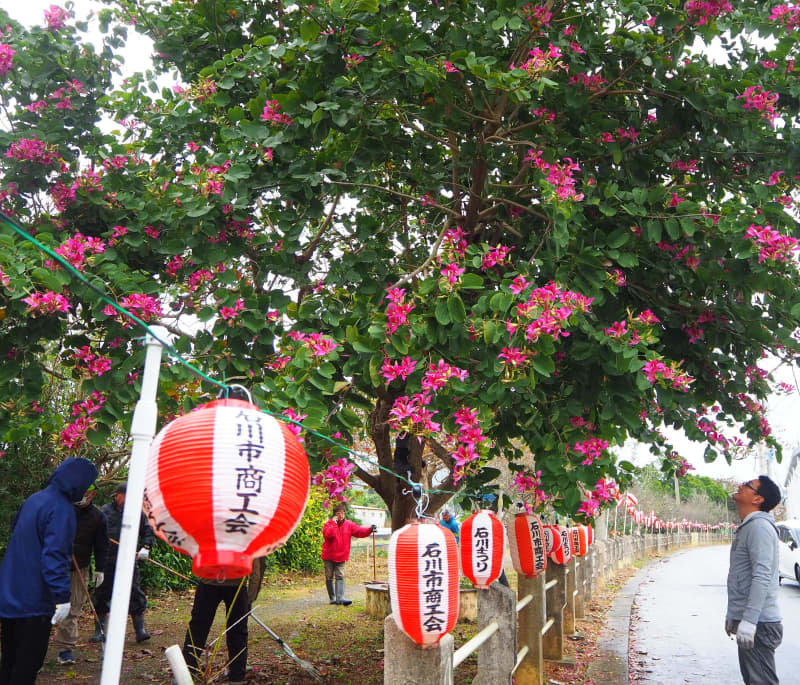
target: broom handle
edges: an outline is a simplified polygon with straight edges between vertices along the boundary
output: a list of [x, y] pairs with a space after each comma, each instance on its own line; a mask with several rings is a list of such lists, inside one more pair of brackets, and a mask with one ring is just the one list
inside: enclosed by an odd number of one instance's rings
[[[196, 586], [198, 584], [196, 580], [184, 575], [177, 571], [155, 560], [148, 556], [147, 561], [183, 579], [188, 581]], [[113, 543], [119, 545], [118, 541], [112, 538], [108, 539]]]
[[372, 534], [373, 560], [373, 580], [375, 583], [377, 579], [376, 576], [376, 549], [375, 534], [374, 530]]
[[87, 582], [83, 575], [74, 555], [72, 555], [72, 561], [77, 575], [92, 609], [93, 614], [97, 623], [100, 627], [101, 633], [103, 633], [103, 629], [89, 592]]

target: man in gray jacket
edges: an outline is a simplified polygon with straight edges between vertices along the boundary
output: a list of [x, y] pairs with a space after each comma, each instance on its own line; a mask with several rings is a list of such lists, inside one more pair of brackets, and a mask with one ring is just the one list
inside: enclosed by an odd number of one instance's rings
[[775, 666], [774, 652], [782, 639], [783, 631], [778, 603], [778, 536], [773, 517], [769, 513], [781, 500], [780, 488], [769, 478], [763, 475], [741, 484], [733, 496], [741, 522], [736, 531], [730, 553], [730, 567], [727, 580], [728, 604], [725, 622], [726, 634], [736, 636], [740, 669], [745, 685], [775, 685], [779, 683]]

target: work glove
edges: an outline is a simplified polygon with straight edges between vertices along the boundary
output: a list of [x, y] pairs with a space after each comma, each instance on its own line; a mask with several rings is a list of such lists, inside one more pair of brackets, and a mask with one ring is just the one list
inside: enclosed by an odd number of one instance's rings
[[99, 587], [103, 583], [104, 577], [104, 573], [99, 571], [95, 571], [94, 576], [94, 583], [95, 587]]
[[57, 604], [51, 622], [52, 625], [56, 625], [62, 622], [69, 614], [71, 607], [70, 601], [65, 603]]
[[730, 619], [725, 619], [725, 631], [727, 635], [735, 635], [736, 631], [736, 624], [734, 620]]
[[738, 626], [736, 637], [737, 645], [743, 649], [750, 649], [754, 647], [754, 641], [756, 629], [756, 625], [746, 621], [741, 621]]
[[370, 529], [372, 534], [377, 532], [377, 526], [374, 524], [372, 524]]
[[148, 548], [144, 547], [143, 547], [138, 551], [136, 559], [140, 561], [146, 560], [149, 558], [149, 554], [150, 552]]

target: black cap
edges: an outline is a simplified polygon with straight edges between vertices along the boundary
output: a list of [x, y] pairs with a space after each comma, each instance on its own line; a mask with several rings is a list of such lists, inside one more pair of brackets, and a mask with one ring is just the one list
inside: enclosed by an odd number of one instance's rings
[[118, 485], [114, 491], [114, 494], [125, 494], [126, 492], [127, 482], [123, 482]]

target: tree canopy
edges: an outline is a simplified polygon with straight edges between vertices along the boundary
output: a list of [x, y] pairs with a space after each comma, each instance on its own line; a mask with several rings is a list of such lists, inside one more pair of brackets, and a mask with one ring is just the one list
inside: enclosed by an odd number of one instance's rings
[[[332, 0], [313, 5], [245, 0], [111, 0], [97, 20], [107, 35], [102, 51], [86, 43], [70, 10], [51, 9], [42, 26], [28, 30], [0, 13], [0, 94], [5, 122], [0, 131], [0, 208], [139, 319], [169, 325], [176, 351], [222, 383], [245, 383], [262, 406], [348, 445], [365, 439], [379, 473], [311, 433], [304, 435], [313, 466], [334, 492], [354, 473], [382, 495], [398, 527], [410, 512], [406, 478], [428, 483], [434, 508], [456, 492], [480, 492], [498, 474], [485, 463], [493, 457], [509, 461], [518, 487], [534, 504], [550, 503], [563, 514], [593, 516], [607, 496], [601, 477], [630, 480], [631, 465], [617, 464], [608, 448], [634, 436], [668, 457], [672, 449], [658, 429], [667, 424], [704, 443], [709, 461], [756, 440], [775, 445], [762, 402], [776, 386], [762, 359], [793, 360], [798, 353], [797, 192], [800, 179], [798, 45], [800, 9], [760, 2], [625, 0], [518, 2]], [[1, 233], [0, 442], [8, 446], [60, 423], [55, 449], [71, 455], [107, 441], [114, 426], [129, 422], [143, 356], [136, 328], [28, 240], [5, 227]], [[216, 388], [197, 379], [185, 365], [169, 363], [162, 372], [159, 401], [165, 419], [216, 395]], [[143, 32], [155, 41], [154, 70], [112, 86], [116, 52], [129, 29]], [[42, 401], [42, 390], [57, 373], [79, 388], [70, 416]], [[156, 75], [174, 75], [175, 87], [158, 90]], [[116, 134], [98, 124], [102, 115], [120, 123]], [[536, 474], [519, 465], [533, 454]]]

